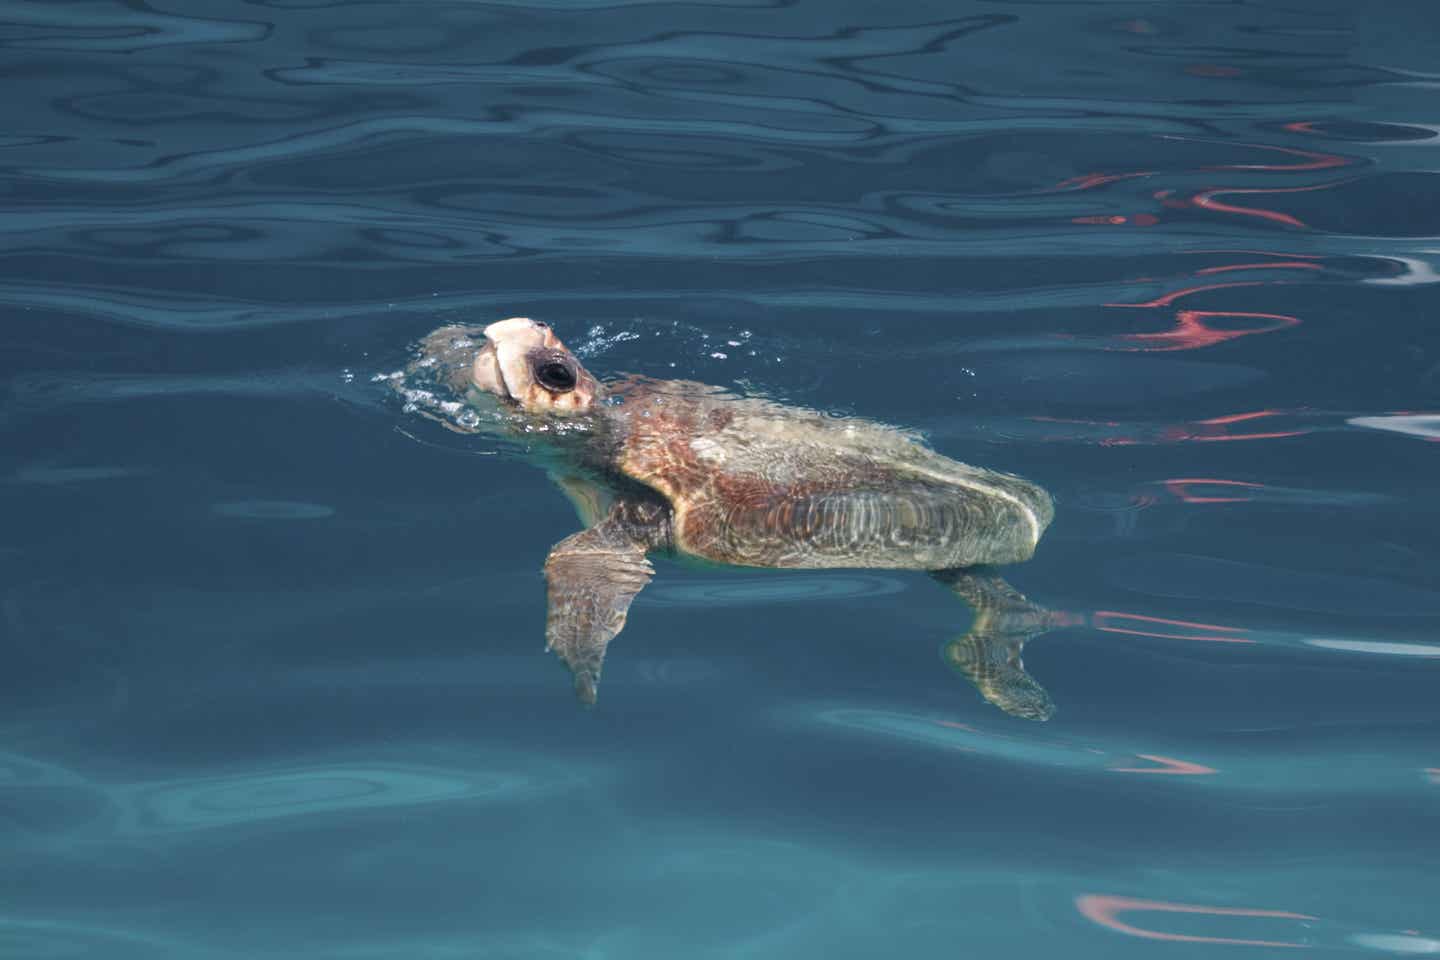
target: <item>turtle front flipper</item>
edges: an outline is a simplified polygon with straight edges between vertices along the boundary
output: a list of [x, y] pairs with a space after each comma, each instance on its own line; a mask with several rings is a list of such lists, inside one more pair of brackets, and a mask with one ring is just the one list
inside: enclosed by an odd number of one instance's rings
[[1065, 623], [1065, 617], [1034, 604], [1004, 580], [982, 568], [935, 571], [932, 576], [962, 598], [974, 610], [974, 617], [968, 633], [945, 644], [943, 653], [946, 662], [966, 676], [987, 701], [1014, 716], [1035, 720], [1048, 720], [1056, 709], [1044, 688], [1025, 671], [1021, 656], [1024, 643]]
[[571, 669], [578, 698], [587, 705], [593, 705], [607, 643], [623, 629], [631, 602], [653, 575], [653, 568], [646, 558], [647, 543], [614, 511], [597, 525], [561, 540], [551, 551], [543, 567], [548, 584], [547, 650], [554, 651]]

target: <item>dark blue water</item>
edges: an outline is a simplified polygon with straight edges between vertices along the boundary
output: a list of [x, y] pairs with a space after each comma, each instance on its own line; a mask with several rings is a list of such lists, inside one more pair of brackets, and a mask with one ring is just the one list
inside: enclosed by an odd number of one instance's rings
[[[0, 4], [0, 632], [0, 954], [7, 958], [863, 958], [1397, 955], [1440, 953], [1440, 512], [1435, 499], [1440, 453], [1440, 13], [1429, 0], [1189, 2], [283, 2], [7, 2]], [[1055, 493], [1059, 513], [1034, 560], [1006, 572], [1019, 589], [1077, 622], [1030, 644], [1025, 661], [1060, 706], [1046, 725], [1007, 718], [944, 667], [937, 651], [968, 622], [965, 608], [923, 576], [885, 571], [779, 574], [700, 569], [663, 561], [611, 650], [598, 709], [577, 709], [563, 667], [543, 652], [545, 551], [577, 527], [571, 507], [531, 463], [408, 416], [380, 381], [431, 328], [520, 314], [546, 318], [597, 373], [689, 378], [921, 430], [947, 456], [1026, 475]]]

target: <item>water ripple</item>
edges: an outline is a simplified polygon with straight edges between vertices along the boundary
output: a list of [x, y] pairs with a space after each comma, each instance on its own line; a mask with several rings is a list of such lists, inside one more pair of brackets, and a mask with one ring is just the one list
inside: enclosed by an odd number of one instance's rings
[[133, 8], [127, 11], [87, 10], [81, 5], [69, 4], [61, 16], [56, 9], [39, 4], [7, 4], [4, 13], [8, 36], [0, 39], [0, 46], [14, 49], [79, 52], [129, 53], [176, 45], [249, 43], [263, 40], [270, 35], [270, 26], [261, 22], [196, 18]]
[[86, 779], [68, 768], [12, 753], [0, 753], [0, 787], [6, 788], [27, 787], [86, 787]]
[[917, 713], [860, 707], [825, 706], [785, 711], [805, 723], [942, 751], [951, 755], [956, 763], [1000, 762], [1056, 771], [1075, 776], [1119, 776], [1173, 787], [1296, 796], [1361, 793], [1417, 795], [1427, 787], [1425, 751], [1402, 747], [1379, 752], [1366, 740], [1351, 742], [1318, 737], [1312, 744], [1293, 736], [1279, 747], [1265, 742], [1265, 737], [1233, 734], [1223, 743], [1141, 743], [1114, 735], [1042, 735]]
[[638, 604], [672, 607], [752, 606], [758, 604], [821, 601], [872, 597], [903, 592], [908, 586], [898, 578], [857, 573], [840, 575], [796, 575], [792, 573], [778, 573], [772, 576], [728, 578], [678, 584], [655, 584], [637, 598]]
[[343, 381], [340, 375], [278, 370], [261, 373], [207, 376], [193, 375], [108, 375], [51, 373], [17, 376], [7, 384], [13, 410], [50, 411], [70, 405], [101, 404], [156, 398], [162, 399], [198, 395], [220, 395], [254, 397], [336, 392]]
[[1117, 559], [1106, 564], [1105, 569], [1110, 580], [1127, 588], [1152, 595], [1179, 598], [1201, 598], [1288, 608], [1307, 611], [1369, 617], [1440, 617], [1440, 593], [1402, 583], [1356, 576], [1292, 570], [1255, 563], [1197, 555], [1151, 552], [1144, 555]]
[[113, 828], [118, 836], [142, 837], [230, 827], [296, 817], [392, 807], [475, 800], [502, 800], [511, 802], [536, 790], [537, 784], [526, 775], [495, 772], [460, 773], [447, 770], [371, 765], [329, 765], [222, 777], [127, 785], [106, 791], [119, 816]]
[[[253, 769], [218, 775], [119, 783], [86, 776], [78, 771], [17, 754], [0, 754], [0, 786], [11, 788], [16, 813], [32, 800], [52, 810], [57, 789], [94, 802], [75, 806], [69, 829], [58, 825], [50, 830], [53, 842], [107, 842], [116, 838], [145, 838], [233, 828], [297, 819], [348, 816], [359, 811], [453, 803], [514, 804], [574, 787], [587, 775], [582, 769], [537, 764], [530, 760], [484, 755], [459, 757], [446, 766], [367, 760], [317, 762], [300, 765]], [[416, 753], [435, 755], [437, 750], [421, 746]]]
[[104, 957], [110, 960], [160, 960], [164, 958], [189, 958], [230, 957], [234, 955], [209, 950], [195, 943], [183, 943], [174, 939], [112, 926], [75, 921], [34, 918], [0, 912], [0, 955], [28, 960], [64, 960], [68, 958]]

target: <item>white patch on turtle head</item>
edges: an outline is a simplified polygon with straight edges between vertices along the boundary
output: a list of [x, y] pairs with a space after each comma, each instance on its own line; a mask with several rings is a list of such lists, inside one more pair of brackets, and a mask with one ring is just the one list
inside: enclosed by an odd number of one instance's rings
[[476, 353], [472, 367], [472, 379], [475, 386], [482, 390], [507, 400], [512, 398], [505, 383], [493, 343], [488, 342]]
[[475, 355], [472, 371], [475, 386], [514, 404], [529, 413], [578, 414], [588, 412], [603, 392], [598, 383], [545, 324], [528, 318], [518, 317], [492, 323], [483, 330], [488, 343]]

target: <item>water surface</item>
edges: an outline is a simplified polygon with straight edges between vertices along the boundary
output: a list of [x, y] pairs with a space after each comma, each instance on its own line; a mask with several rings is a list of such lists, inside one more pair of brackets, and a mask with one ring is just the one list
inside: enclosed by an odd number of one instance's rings
[[[1440, 415], [1437, 13], [1428, 2], [706, 2], [14, 2], [0, 4], [7, 96], [0, 147], [0, 630], [0, 956], [137, 958], [1152, 957], [1438, 953], [1440, 519], [1434, 499]], [[943, 667], [937, 652], [969, 614], [923, 576], [877, 571], [765, 575], [663, 563], [610, 654], [598, 709], [577, 710], [562, 666], [543, 653], [542, 559], [576, 524], [565, 499], [510, 448], [465, 442], [404, 412], [380, 382], [429, 329], [520, 314], [546, 318], [597, 373], [689, 378], [921, 430], [943, 454], [1028, 476], [1056, 494], [1057, 520], [1015, 585], [1076, 621], [1025, 651], [1060, 712], [1044, 726], [1004, 717]]]

